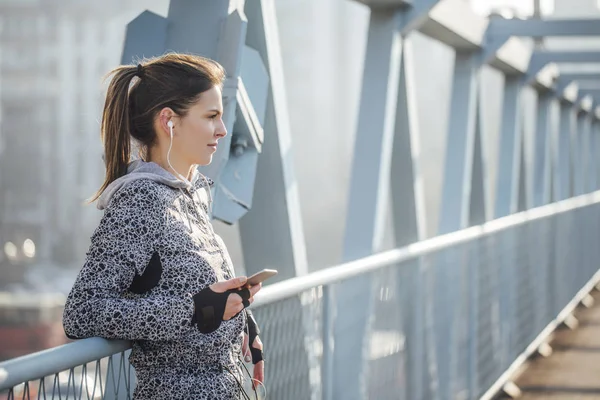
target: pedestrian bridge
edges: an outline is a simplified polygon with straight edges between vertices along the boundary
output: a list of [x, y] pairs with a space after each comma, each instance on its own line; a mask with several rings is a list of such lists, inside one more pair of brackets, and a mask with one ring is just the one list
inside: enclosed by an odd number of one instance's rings
[[[267, 386], [270, 399], [351, 398], [386, 399], [489, 398], [505, 390], [513, 394], [519, 390], [512, 380], [531, 359], [545, 355], [552, 359], [552, 335], [563, 325], [577, 330], [577, 307], [591, 307], [599, 294], [593, 292], [600, 279], [597, 263], [600, 253], [596, 240], [600, 232], [600, 192], [594, 192], [505, 217], [480, 225], [264, 287], [252, 306], [262, 325], [262, 337], [266, 345]], [[48, 398], [65, 399], [128, 398], [134, 386], [134, 373], [125, 360], [130, 343], [92, 338], [0, 363], [0, 377], [3, 388], [13, 388], [7, 398], [37, 398], [43, 392]], [[559, 370], [550, 381], [537, 382], [536, 391], [546, 384], [552, 389]], [[579, 346], [583, 348], [598, 338], [589, 335]], [[565, 369], [566, 389], [573, 370]], [[579, 388], [585, 394], [594, 388]], [[358, 286], [359, 292], [347, 293]]]
[[[168, 49], [196, 51], [222, 61], [230, 74], [223, 93], [231, 114], [232, 154], [207, 172], [217, 176], [215, 219], [239, 224], [248, 274], [266, 267], [279, 269], [284, 280], [265, 286], [251, 306], [261, 325], [266, 361], [268, 398], [280, 400], [311, 399], [490, 399], [500, 396], [546, 398], [594, 393], [594, 385], [569, 384], [578, 378], [553, 360], [569, 352], [594, 358], [594, 334], [581, 334], [598, 322], [593, 302], [598, 299], [600, 240], [600, 91], [593, 85], [600, 80], [600, 72], [564, 72], [559, 65], [600, 63], [600, 51], [553, 51], [533, 43], [529, 38], [600, 36], [600, 21], [586, 20], [484, 18], [473, 13], [465, 0], [361, 1], [371, 7], [345, 231], [342, 264], [310, 273], [303, 263], [297, 196], [289, 159], [290, 136], [281, 73], [281, 59], [272, 0], [206, 2], [173, 1], [168, 18], [144, 12], [128, 26], [123, 62], [138, 54], [161, 54], [165, 49], [156, 43], [168, 43]], [[0, 363], [0, 399], [127, 399], [134, 392], [135, 373], [126, 360], [131, 343], [91, 338]], [[454, 50], [452, 80], [437, 234], [426, 238], [419, 125], [417, 119], [414, 51], [409, 37], [416, 30]], [[482, 127], [486, 105], [496, 99], [485, 95], [484, 66], [502, 75], [501, 108], [493, 178]], [[256, 170], [241, 187], [235, 184], [233, 170]], [[527, 137], [523, 123], [525, 111], [533, 108], [535, 127]], [[223, 35], [207, 30], [213, 21], [223, 21]], [[393, 245], [388, 251], [382, 243], [391, 225]], [[189, 28], [204, 36], [197, 42], [184, 35]], [[188, 15], [199, 16], [192, 25]]]

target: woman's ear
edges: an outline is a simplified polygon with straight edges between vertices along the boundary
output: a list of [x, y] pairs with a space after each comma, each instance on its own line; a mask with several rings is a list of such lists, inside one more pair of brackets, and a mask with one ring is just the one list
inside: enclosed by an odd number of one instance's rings
[[171, 108], [165, 106], [160, 112], [158, 117], [158, 121], [159, 128], [161, 133], [165, 133], [168, 136], [170, 136], [172, 128], [174, 128], [175, 124], [175, 119], [176, 115]]

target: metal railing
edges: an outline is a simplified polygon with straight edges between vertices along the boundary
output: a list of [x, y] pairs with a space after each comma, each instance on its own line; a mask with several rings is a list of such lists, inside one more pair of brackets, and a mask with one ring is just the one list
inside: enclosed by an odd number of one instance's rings
[[[600, 191], [520, 213], [467, 229], [272, 285], [263, 289], [252, 306], [263, 330], [262, 337], [266, 345], [268, 399], [274, 399], [425, 399], [488, 398], [577, 304], [598, 280], [598, 261], [600, 254]], [[9, 399], [48, 398], [61, 399], [130, 398], [133, 387], [133, 372], [123, 357], [130, 343], [92, 338], [0, 363], [0, 391]], [[352, 304], [335, 305], [332, 296], [341, 283], [350, 279], [362, 279], [371, 296], [371, 318], [367, 321], [357, 318], [351, 326], [336, 325], [336, 314], [352, 312]], [[364, 349], [346, 348], [343, 338], [349, 328], [364, 331]], [[344, 392], [343, 382], [348, 379], [362, 379], [365, 394]], [[352, 376], [344, 366], [356, 362], [365, 364], [365, 377]]]

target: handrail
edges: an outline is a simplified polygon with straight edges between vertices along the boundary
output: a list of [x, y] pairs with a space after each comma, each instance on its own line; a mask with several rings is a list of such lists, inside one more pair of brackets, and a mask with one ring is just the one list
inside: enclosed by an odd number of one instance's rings
[[400, 248], [387, 251], [302, 276], [288, 279], [266, 287], [259, 292], [250, 308], [254, 308], [286, 299], [318, 286], [333, 284], [356, 276], [365, 273], [420, 257], [439, 250], [519, 225], [549, 216], [566, 212], [570, 210], [600, 202], [600, 190], [592, 193], [568, 199], [496, 219], [486, 223], [428, 239]]
[[[388, 251], [329, 268], [303, 276], [289, 279], [266, 287], [257, 294], [251, 309], [286, 299], [316, 287], [328, 285], [395, 264], [404, 262], [455, 245], [528, 222], [600, 202], [600, 191], [592, 193], [561, 201], [494, 220], [481, 225], [424, 240], [401, 248]], [[33, 380], [68, 369], [127, 350], [131, 347], [131, 342], [98, 338], [88, 338], [0, 363], [0, 390], [5, 390], [23, 382]]]
[[38, 379], [99, 359], [107, 357], [131, 348], [131, 342], [123, 340], [107, 340], [102, 338], [94, 337], [69, 343], [53, 348], [30, 354], [0, 363], [0, 390], [5, 390], [27, 381]]

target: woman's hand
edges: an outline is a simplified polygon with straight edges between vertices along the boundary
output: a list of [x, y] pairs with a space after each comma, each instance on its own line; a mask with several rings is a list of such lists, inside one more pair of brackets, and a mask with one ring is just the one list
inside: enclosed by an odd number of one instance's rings
[[[253, 388], [256, 388], [260, 384], [264, 384], [264, 359], [254, 365], [253, 372]], [[251, 359], [251, 355], [250, 350], [248, 346], [248, 335], [244, 334], [243, 354], [246, 362], [249, 362]], [[263, 351], [263, 344], [259, 337], [257, 336], [252, 344], [252, 347], [259, 350]]]
[[[254, 301], [254, 295], [261, 289], [262, 285], [260, 284], [247, 288], [243, 288], [247, 281], [247, 277], [241, 277], [239, 278], [235, 278], [225, 281], [218, 282], [210, 286], [211, 290], [216, 293], [223, 293], [229, 290], [248, 290], [249, 292], [248, 305]], [[234, 293], [228, 296], [223, 316], [223, 320], [226, 321], [232, 318], [241, 312], [245, 308], [243, 302], [242, 296]]]

